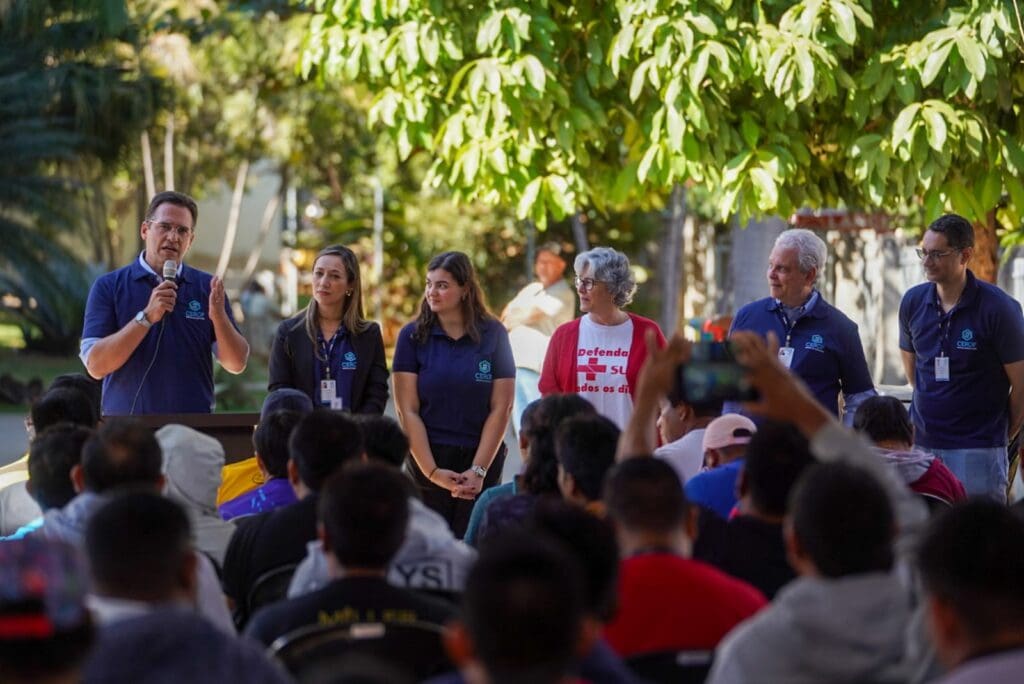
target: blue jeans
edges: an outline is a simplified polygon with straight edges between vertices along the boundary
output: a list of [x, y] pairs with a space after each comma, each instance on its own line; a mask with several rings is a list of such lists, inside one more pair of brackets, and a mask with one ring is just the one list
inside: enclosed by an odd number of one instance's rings
[[515, 390], [512, 419], [513, 434], [518, 438], [522, 415], [527, 405], [541, 398], [539, 388], [540, 374], [532, 370], [520, 367], [516, 368]]
[[1004, 504], [1007, 500], [1008, 474], [1008, 461], [1007, 446], [1000, 447], [957, 449], [926, 449], [938, 457], [961, 482], [969, 496], [982, 495]]

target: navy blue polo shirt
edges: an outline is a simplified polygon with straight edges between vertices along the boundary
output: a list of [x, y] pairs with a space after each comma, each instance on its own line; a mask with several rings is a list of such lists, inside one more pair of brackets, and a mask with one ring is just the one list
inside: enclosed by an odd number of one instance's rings
[[322, 333], [318, 331], [317, 335], [320, 354], [327, 358], [327, 364], [322, 363], [319, 356], [315, 356], [314, 368], [316, 400], [319, 404], [329, 406], [330, 402], [323, 402], [319, 390], [321, 380], [333, 379], [336, 384], [335, 395], [342, 400], [342, 408], [351, 412], [352, 404], [352, 388], [354, 376], [358, 361], [356, 353], [351, 344], [350, 338], [344, 326], [339, 326], [336, 332], [331, 340], [325, 340]]
[[499, 379], [515, 377], [516, 370], [507, 332], [498, 320], [492, 319], [481, 324], [481, 341], [475, 344], [467, 334], [457, 340], [452, 339], [436, 324], [423, 344], [414, 341], [415, 322], [402, 327], [397, 340], [392, 368], [393, 372], [416, 373], [420, 406], [419, 414], [425, 426], [430, 443], [475, 448], [479, 442], [484, 423], [489, 414], [493, 382]]
[[[103, 379], [102, 410], [104, 415], [168, 413], [210, 413], [214, 404], [213, 361], [214, 330], [208, 314], [211, 275], [183, 264], [176, 279], [178, 287], [175, 309], [152, 327], [123, 366]], [[137, 258], [132, 264], [102, 276], [93, 284], [87, 301], [82, 341], [106, 337], [116, 332], [133, 320], [136, 314], [147, 306], [151, 292], [161, 280], [157, 275], [146, 270]], [[235, 325], [229, 302], [225, 296], [225, 309], [231, 321]], [[132, 404], [137, 392], [138, 396], [132, 412]]]
[[[789, 346], [794, 348], [794, 354], [790, 367], [791, 371], [804, 381], [818, 401], [834, 414], [838, 416], [838, 395], [841, 391], [848, 397], [874, 388], [858, 332], [857, 325], [836, 308], [827, 303], [819, 294], [815, 302], [793, 325]], [[773, 298], [769, 297], [745, 305], [735, 315], [730, 333], [737, 330], [749, 330], [765, 336], [770, 330], [776, 332], [781, 346], [786, 346], [787, 330], [781, 305]]]
[[[938, 304], [936, 284], [928, 282], [915, 286], [904, 295], [900, 307], [900, 349], [916, 354], [913, 402], [910, 413], [915, 429], [915, 443], [923, 447], [941, 449], [997, 447], [1007, 445], [1009, 380], [1002, 366], [1024, 359], [1024, 317], [1019, 303], [994, 285], [980, 281], [968, 269], [966, 285], [960, 300], [947, 315]], [[949, 382], [937, 382], [935, 376], [935, 358], [941, 352], [949, 358], [950, 378]]]

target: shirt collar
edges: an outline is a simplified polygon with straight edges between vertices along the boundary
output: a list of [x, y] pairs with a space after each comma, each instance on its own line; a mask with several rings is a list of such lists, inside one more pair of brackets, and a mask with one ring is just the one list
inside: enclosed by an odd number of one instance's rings
[[[151, 275], [156, 277], [162, 281], [162, 274], [159, 274], [153, 270], [145, 259], [145, 250], [143, 250], [136, 261], [133, 269], [136, 280]], [[180, 279], [184, 282], [189, 282], [186, 267], [183, 262], [178, 262], [176, 274], [176, 279]]]
[[[826, 313], [824, 308], [816, 306], [821, 298], [819, 292], [813, 288], [811, 295], [803, 306], [803, 313], [800, 317], [807, 316], [817, 318], [823, 318]], [[770, 297], [768, 305], [768, 311], [780, 311], [784, 308], [779, 300]]]
[[[973, 305], [978, 297], [981, 288], [978, 284], [977, 278], [970, 269], [966, 269], [966, 280], [964, 288], [958, 301], [954, 308], [958, 309], [967, 307]], [[935, 283], [931, 283], [928, 305], [939, 308], [937, 286]]]

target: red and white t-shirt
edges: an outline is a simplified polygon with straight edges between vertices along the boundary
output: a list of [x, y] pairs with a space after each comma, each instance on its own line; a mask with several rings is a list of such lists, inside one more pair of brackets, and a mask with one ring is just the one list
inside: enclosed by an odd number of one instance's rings
[[579, 395], [591, 402], [599, 413], [613, 421], [620, 429], [624, 429], [632, 412], [633, 406], [626, 373], [633, 333], [633, 321], [629, 318], [619, 325], [609, 326], [596, 324], [589, 314], [581, 317], [577, 350], [577, 385]]

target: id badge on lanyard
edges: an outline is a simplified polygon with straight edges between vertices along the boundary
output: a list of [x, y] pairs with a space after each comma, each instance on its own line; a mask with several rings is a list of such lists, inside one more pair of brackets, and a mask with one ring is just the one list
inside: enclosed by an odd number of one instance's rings
[[939, 382], [950, 382], [950, 358], [940, 354], [941, 355], [934, 359], [935, 365], [935, 379]]
[[[332, 378], [330, 368], [331, 358], [338, 335], [336, 331], [330, 342], [329, 346], [321, 340], [321, 350], [326, 360], [322, 368], [326, 371], [326, 376], [320, 380], [320, 405], [327, 406], [333, 410], [340, 410], [344, 408], [342, 400], [337, 394], [337, 381]], [[319, 360], [316, 366], [320, 366]]]
[[786, 332], [785, 344], [778, 351], [778, 359], [786, 369], [790, 369], [795, 355], [795, 350], [791, 345], [791, 340], [792, 332], [796, 322], [790, 323], [788, 316], [784, 312], [780, 310], [779, 315]]

